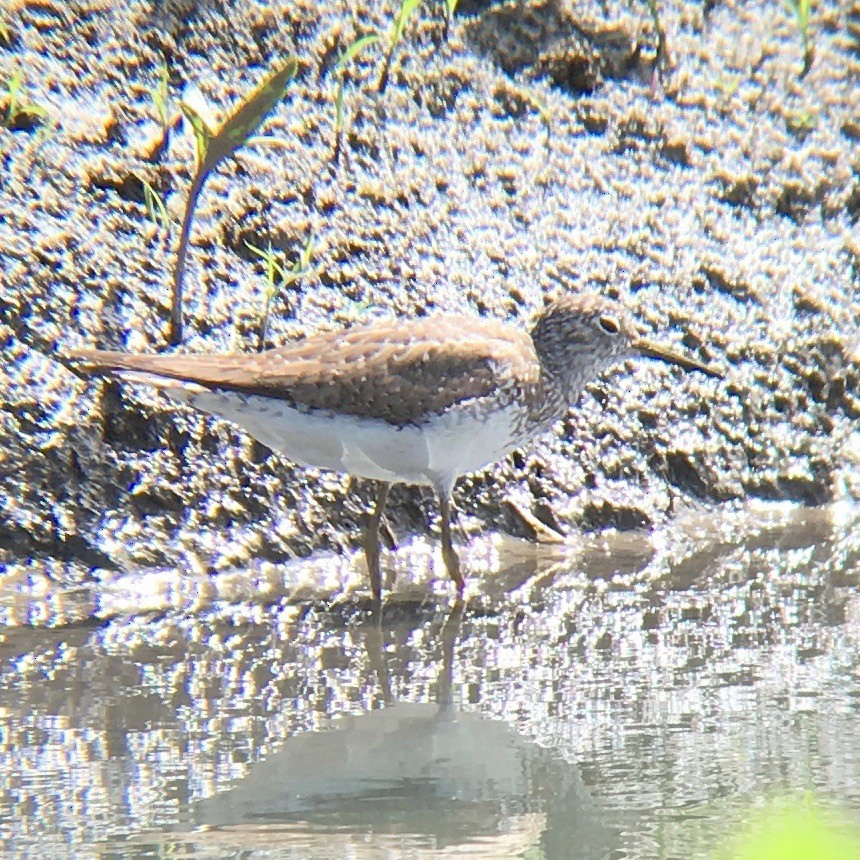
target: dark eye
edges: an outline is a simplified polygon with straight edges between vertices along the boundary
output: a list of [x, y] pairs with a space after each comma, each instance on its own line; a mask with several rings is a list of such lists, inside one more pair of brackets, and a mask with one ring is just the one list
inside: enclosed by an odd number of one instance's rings
[[604, 315], [598, 318], [597, 322], [602, 331], [610, 335], [615, 335], [619, 333], [620, 329], [618, 321], [608, 315]]

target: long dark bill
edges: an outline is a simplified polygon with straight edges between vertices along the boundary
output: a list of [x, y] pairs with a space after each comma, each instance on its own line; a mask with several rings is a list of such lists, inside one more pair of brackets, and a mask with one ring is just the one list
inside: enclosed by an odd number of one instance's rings
[[724, 374], [718, 369], [677, 352], [670, 348], [644, 339], [640, 339], [634, 342], [634, 346], [642, 355], [667, 362], [691, 371], [697, 370], [713, 378], [723, 378]]

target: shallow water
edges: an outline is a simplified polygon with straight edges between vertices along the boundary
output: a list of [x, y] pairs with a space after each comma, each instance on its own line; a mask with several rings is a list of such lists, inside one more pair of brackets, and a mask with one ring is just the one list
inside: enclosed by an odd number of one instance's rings
[[136, 573], [60, 598], [45, 588], [27, 593], [10, 573], [0, 596], [8, 622], [0, 646], [0, 828], [6, 856], [76, 857], [475, 857], [584, 858], [705, 857], [726, 843], [754, 807], [771, 798], [811, 794], [844, 817], [860, 821], [860, 534], [855, 513], [835, 521], [831, 511], [779, 511], [778, 515], [690, 518], [682, 528], [649, 538], [626, 535], [591, 539], [561, 555], [495, 539], [468, 554], [478, 573], [466, 608], [452, 606], [445, 584], [428, 581], [433, 557], [416, 549], [397, 558], [397, 585], [380, 618], [350, 588], [325, 592], [322, 562], [288, 569], [277, 586], [271, 571], [197, 582], [190, 574]]

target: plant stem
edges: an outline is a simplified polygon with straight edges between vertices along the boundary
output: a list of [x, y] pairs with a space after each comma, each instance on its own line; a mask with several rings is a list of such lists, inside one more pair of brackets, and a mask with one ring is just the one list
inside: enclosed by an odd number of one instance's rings
[[271, 292], [267, 291], [265, 300], [260, 332], [259, 349], [258, 351], [263, 352], [266, 348], [266, 344], [268, 337], [268, 333], [271, 303], [273, 296]]
[[198, 172], [193, 179], [189, 189], [181, 228], [175, 268], [171, 311], [169, 340], [172, 345], [176, 345], [182, 342], [183, 332], [182, 302], [183, 288], [183, 279], [191, 226], [197, 201], [207, 174]]

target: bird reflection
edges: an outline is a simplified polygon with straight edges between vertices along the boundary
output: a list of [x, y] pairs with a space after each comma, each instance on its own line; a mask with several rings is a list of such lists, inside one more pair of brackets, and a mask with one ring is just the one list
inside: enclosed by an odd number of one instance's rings
[[[331, 730], [294, 735], [286, 740], [280, 750], [257, 764], [232, 789], [198, 803], [196, 820], [208, 828], [194, 837], [222, 844], [301, 845], [324, 856], [368, 856], [384, 847], [407, 847], [431, 858], [438, 851], [479, 851], [474, 856], [516, 856], [551, 837], [561, 813], [567, 841], [579, 829], [578, 844], [594, 843], [594, 834], [601, 831], [598, 816], [575, 768], [516, 733], [508, 724], [455, 706], [455, 663], [466, 604], [460, 601], [430, 629], [440, 658], [433, 702], [412, 703], [395, 700], [389, 662], [397, 647], [386, 643], [385, 609], [375, 607], [361, 630], [373, 670], [380, 708], [337, 720]], [[399, 607], [400, 624], [411, 611]], [[386, 623], [397, 626], [397, 616]]]

